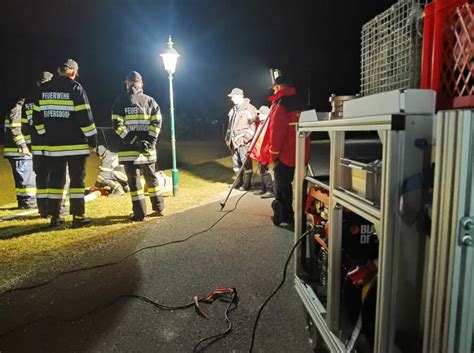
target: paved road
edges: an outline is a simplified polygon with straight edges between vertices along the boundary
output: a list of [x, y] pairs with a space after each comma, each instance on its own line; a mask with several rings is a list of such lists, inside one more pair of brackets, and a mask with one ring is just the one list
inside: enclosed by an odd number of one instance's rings
[[[50, 353], [83, 352], [191, 352], [194, 344], [202, 338], [218, 333], [226, 328], [223, 314], [227, 303], [218, 302], [206, 307], [211, 315], [209, 320], [199, 317], [193, 309], [170, 311], [159, 310], [148, 304], [134, 299], [116, 298], [125, 294], [139, 294], [164, 304], [177, 305], [189, 302], [194, 295], [203, 295], [218, 287], [237, 287], [240, 301], [237, 309], [230, 314], [234, 327], [230, 336], [209, 347], [205, 352], [248, 352], [253, 323], [259, 307], [281, 278], [283, 265], [293, 240], [293, 235], [290, 231], [272, 226], [270, 219], [270, 202], [248, 193], [240, 201], [236, 210], [228, 214], [212, 229], [185, 242], [143, 251], [116, 265], [62, 276], [47, 285], [34, 289], [13, 292], [0, 296], [0, 352], [46, 352]], [[310, 352], [305, 327], [305, 311], [293, 287], [291, 275], [285, 285], [264, 311], [258, 328], [255, 348], [255, 352]], [[110, 262], [142, 247], [177, 240], [206, 229], [222, 216], [219, 203], [213, 203], [159, 220], [147, 222], [131, 236], [129, 249], [121, 247], [122, 254], [106, 252], [103, 259], [95, 255], [96, 263]], [[233, 196], [225, 209], [232, 209], [238, 199]]]

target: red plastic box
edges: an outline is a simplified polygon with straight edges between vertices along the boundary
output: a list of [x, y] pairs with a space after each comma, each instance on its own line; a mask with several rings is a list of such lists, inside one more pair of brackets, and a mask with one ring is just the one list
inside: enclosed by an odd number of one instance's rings
[[425, 6], [424, 15], [424, 24], [421, 77], [421, 88], [435, 90], [437, 94], [437, 109], [454, 109], [474, 107], [474, 5], [472, 1], [460, 0], [436, 0]]

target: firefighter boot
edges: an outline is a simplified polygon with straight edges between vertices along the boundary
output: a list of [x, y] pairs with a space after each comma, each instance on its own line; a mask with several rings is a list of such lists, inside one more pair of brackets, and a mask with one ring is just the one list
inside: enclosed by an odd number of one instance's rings
[[266, 192], [262, 195], [261, 196], [262, 199], [272, 198], [274, 197], [273, 188], [273, 181], [270, 173], [269, 173], [262, 175], [262, 183], [265, 187]]
[[250, 189], [251, 185], [252, 173], [253, 175], [252, 171], [245, 171], [243, 177], [243, 183], [241, 187], [239, 187], [239, 190], [243, 191], [247, 191]]
[[91, 222], [91, 218], [86, 217], [82, 215], [83, 216], [78, 216], [74, 215], [73, 218], [72, 227], [74, 228], [78, 228], [83, 227], [90, 224]]
[[63, 224], [65, 222], [64, 218], [60, 217], [58, 217], [52, 216], [50, 222], [50, 227], [52, 228], [56, 228]]

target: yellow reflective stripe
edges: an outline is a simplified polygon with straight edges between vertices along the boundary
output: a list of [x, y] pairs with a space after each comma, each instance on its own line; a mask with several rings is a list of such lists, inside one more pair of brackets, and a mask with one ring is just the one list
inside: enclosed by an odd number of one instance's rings
[[71, 193], [84, 193], [85, 189], [86, 188], [70, 188], [69, 191]]
[[52, 194], [63, 194], [64, 190], [62, 189], [55, 189], [49, 188], [48, 190], [47, 188], [47, 193]]
[[39, 106], [35, 105], [33, 105], [33, 110], [37, 112], [40, 112], [41, 111]]
[[155, 114], [150, 116], [150, 120], [154, 121], [158, 121], [159, 120], [158, 117], [158, 115], [161, 119], [161, 114]]
[[114, 131], [118, 134], [119, 135], [120, 135], [126, 130], [126, 126], [121, 126], [119, 127]]
[[31, 138], [31, 136], [29, 135], [24, 135], [25, 140], [30, 140]]
[[140, 152], [136, 151], [119, 151], [118, 154], [119, 158], [121, 155], [122, 157], [129, 156], [139, 156]]
[[44, 124], [40, 124], [42, 125], [35, 125], [36, 130], [44, 130], [45, 128]]
[[[139, 156], [140, 154], [140, 152], [136, 151], [119, 151], [118, 154], [119, 157], [134, 156]], [[148, 156], [155, 155], [156, 153], [156, 151], [152, 150], [141, 154], [145, 155], [143, 156]]]
[[27, 114], [29, 116], [33, 114], [33, 107], [32, 109], [26, 110], [25, 114], [26, 112], [26, 116]]
[[71, 100], [40, 100], [39, 102], [40, 106], [45, 105], [55, 105], [70, 106], [74, 106], [74, 102]]
[[67, 151], [80, 150], [87, 149], [90, 147], [86, 144], [79, 144], [77, 145], [70, 145], [50, 146], [44, 146], [44, 149], [47, 151], [53, 152], [54, 151]]
[[149, 125], [149, 129], [150, 131], [157, 132], [158, 129], [154, 126], [153, 125]]
[[37, 191], [37, 189], [35, 188], [16, 188], [16, 191], [19, 192], [30, 192], [32, 193]]
[[124, 117], [116, 114], [112, 114], [112, 120], [116, 120], [123, 121], [124, 119]]
[[154, 188], [148, 188], [148, 192], [150, 193], [157, 192], [161, 191], [161, 187], [158, 186]]
[[24, 140], [24, 136], [20, 134], [20, 135], [13, 137], [13, 140], [16, 142], [23, 140]]
[[12, 123], [11, 122], [10, 127], [14, 128], [17, 127], [21, 127], [21, 123]]
[[17, 152], [17, 153], [19, 152], [19, 148], [15, 147], [5, 147], [4, 150], [4, 152]]
[[131, 193], [131, 196], [139, 196], [144, 194], [144, 193], [143, 189], [139, 189], [141, 190], [133, 191], [129, 192]]
[[42, 150], [46, 147], [42, 145], [33, 145], [32, 148], [33, 151], [37, 151]]
[[147, 114], [134, 114], [132, 115], [126, 115], [125, 120], [125, 121], [132, 120], [149, 120], [150, 118], [151, 117]]
[[81, 127], [81, 130], [84, 132], [89, 132], [95, 129], [96, 129], [96, 127], [94, 123], [90, 125], [85, 127]]
[[21, 121], [21, 123], [25, 124], [29, 123], [29, 120], [26, 118], [22, 118]]
[[89, 104], [81, 104], [83, 105], [79, 105], [75, 106], [75, 111], [88, 110], [92, 109], [91, 108]]

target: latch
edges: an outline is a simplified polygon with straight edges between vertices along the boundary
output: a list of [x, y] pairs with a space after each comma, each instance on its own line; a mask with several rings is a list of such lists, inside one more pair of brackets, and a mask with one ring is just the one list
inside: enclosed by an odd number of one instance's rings
[[474, 244], [474, 218], [472, 217], [466, 217], [461, 219], [461, 224], [460, 222], [461, 227], [459, 235], [459, 245], [465, 247], [472, 247]]

